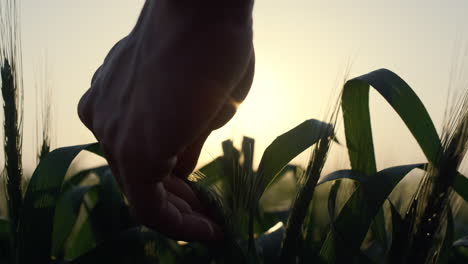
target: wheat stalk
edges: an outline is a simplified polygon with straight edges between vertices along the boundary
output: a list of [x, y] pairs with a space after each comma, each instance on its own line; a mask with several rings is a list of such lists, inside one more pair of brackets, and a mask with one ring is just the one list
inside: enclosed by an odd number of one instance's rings
[[23, 96], [22, 63], [20, 29], [19, 23], [20, 19], [19, 6], [16, 0], [5, 0], [0, 3], [0, 64], [2, 85], [1, 87], [4, 104], [4, 138], [5, 164], [4, 173], [6, 176], [7, 192], [10, 218], [14, 228], [16, 228], [18, 221], [18, 217], [22, 202], [21, 182], [22, 180], [22, 125], [23, 101]]

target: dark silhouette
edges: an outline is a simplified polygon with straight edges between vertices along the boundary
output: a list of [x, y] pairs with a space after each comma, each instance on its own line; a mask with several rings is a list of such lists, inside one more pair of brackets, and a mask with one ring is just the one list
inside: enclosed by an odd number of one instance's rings
[[80, 100], [78, 107], [79, 118], [91, 130], [102, 146], [112, 171], [127, 197], [132, 211], [140, 223], [157, 230], [175, 239], [184, 240], [215, 240], [223, 238], [222, 229], [208, 217], [209, 212], [200, 202], [196, 195], [184, 180], [194, 170], [202, 147], [209, 134], [229, 121], [235, 113], [237, 105], [245, 99], [252, 83], [254, 72], [255, 58], [252, 40], [252, 16], [253, 0], [223, 1], [147, 0], [134, 29], [111, 49], [104, 62], [92, 78], [91, 87]]

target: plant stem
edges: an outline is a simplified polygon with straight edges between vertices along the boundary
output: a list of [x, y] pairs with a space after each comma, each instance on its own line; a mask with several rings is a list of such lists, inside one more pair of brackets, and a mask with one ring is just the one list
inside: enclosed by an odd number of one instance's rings
[[301, 239], [303, 224], [306, 218], [307, 214], [321, 171], [326, 160], [330, 145], [330, 139], [323, 139], [318, 142], [314, 150], [305, 175], [306, 179], [304, 184], [298, 194], [290, 215], [285, 233], [280, 259], [280, 263], [295, 263], [301, 246]]

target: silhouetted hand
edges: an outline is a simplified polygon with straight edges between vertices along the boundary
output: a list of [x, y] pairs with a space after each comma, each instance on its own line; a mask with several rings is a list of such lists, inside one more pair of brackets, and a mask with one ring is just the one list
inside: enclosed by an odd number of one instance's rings
[[252, 41], [252, 15], [253, 0], [225, 1], [147, 0], [137, 23], [131, 33], [112, 48], [101, 67], [94, 74], [90, 88], [79, 101], [78, 112], [81, 120], [93, 133], [102, 146], [111, 169], [127, 197], [133, 213], [141, 223], [179, 240], [220, 240], [223, 235], [220, 227], [209, 218], [209, 209], [205, 208], [191, 189], [184, 181], [196, 165], [202, 146], [211, 131], [222, 126], [232, 118], [238, 104], [244, 100], [251, 86], [254, 73], [255, 58]]

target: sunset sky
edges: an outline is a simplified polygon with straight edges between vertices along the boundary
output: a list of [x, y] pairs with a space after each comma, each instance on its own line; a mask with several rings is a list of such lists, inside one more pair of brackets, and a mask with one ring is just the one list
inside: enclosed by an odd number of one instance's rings
[[[199, 164], [205, 163], [221, 153], [220, 142], [232, 137], [239, 146], [242, 135], [253, 137], [257, 140], [256, 163], [260, 158], [260, 154], [275, 137], [309, 118], [322, 119], [339, 92], [339, 85], [343, 83], [346, 69], [350, 68], [350, 78], [381, 68], [387, 68], [397, 73], [410, 84], [425, 104], [438, 129], [442, 123], [449, 79], [459, 80], [450, 76], [452, 67], [464, 58], [463, 52], [468, 46], [468, 0], [398, 0], [388, 1], [366, 0], [341, 1], [309, 0], [281, 1], [277, 0], [256, 0], [254, 14], [254, 41], [257, 59], [255, 79], [250, 93], [235, 117], [228, 125], [212, 134], [206, 143]], [[79, 99], [89, 86], [91, 77], [113, 44], [126, 35], [134, 25], [144, 0], [22, 0], [22, 19], [25, 83], [25, 165], [32, 165], [35, 112], [35, 84], [41, 78], [48, 80], [52, 88], [54, 147], [80, 144], [96, 141], [91, 134], [78, 119], [76, 108]], [[380, 97], [372, 96], [371, 104], [373, 125], [378, 164], [380, 168], [390, 165], [423, 161], [423, 155], [403, 124]], [[345, 166], [346, 159], [339, 150], [331, 156], [331, 167]], [[305, 156], [298, 162], [304, 162]]]

